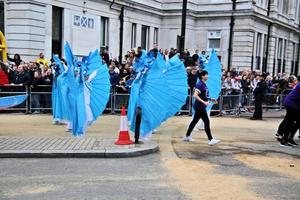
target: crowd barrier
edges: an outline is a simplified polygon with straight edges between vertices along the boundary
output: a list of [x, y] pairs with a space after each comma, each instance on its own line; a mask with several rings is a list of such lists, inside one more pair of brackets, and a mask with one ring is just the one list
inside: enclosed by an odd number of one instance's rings
[[[22, 104], [18, 106], [7, 109], [14, 111], [23, 111], [29, 113], [50, 112], [52, 108], [51, 101], [51, 97], [52, 87], [48, 85], [28, 86], [18, 85], [4, 85], [0, 87], [0, 97], [6, 96], [23, 94], [27, 94], [28, 96], [27, 100]], [[218, 115], [239, 115], [243, 112], [253, 112], [254, 108], [254, 99], [253, 94], [244, 94], [241, 92], [236, 94], [221, 95], [218, 100], [218, 104], [216, 104], [212, 107], [212, 111]], [[113, 87], [110, 93], [110, 97], [105, 110], [106, 113], [113, 113], [120, 112], [123, 106], [127, 107], [129, 102], [129, 93], [118, 93]], [[263, 105], [263, 110], [274, 109], [280, 110], [284, 108], [283, 102], [290, 90], [284, 90], [279, 94], [267, 93], [264, 100]], [[193, 111], [192, 106], [193, 100], [192, 93], [194, 92], [189, 89], [185, 104], [182, 107], [178, 114], [182, 114], [191, 115]]]

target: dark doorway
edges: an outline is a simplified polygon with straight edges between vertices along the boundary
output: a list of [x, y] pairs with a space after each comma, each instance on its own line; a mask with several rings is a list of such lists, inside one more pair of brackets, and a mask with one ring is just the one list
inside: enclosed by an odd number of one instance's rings
[[0, 2], [0, 31], [4, 34], [5, 34], [4, 31], [5, 31], [4, 28], [5, 27], [4, 20], [4, 2]]
[[62, 54], [62, 26], [63, 12], [63, 8], [62, 8], [54, 6], [52, 8], [52, 53], [61, 56]]

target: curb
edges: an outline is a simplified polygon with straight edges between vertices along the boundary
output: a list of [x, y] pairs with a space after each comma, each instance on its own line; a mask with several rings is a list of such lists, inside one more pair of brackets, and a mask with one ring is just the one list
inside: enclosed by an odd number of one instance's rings
[[159, 151], [159, 145], [155, 142], [151, 141], [146, 143], [146, 147], [142, 147], [142, 145], [137, 145], [137, 147], [129, 149], [110, 149], [90, 150], [0, 150], [0, 158], [119, 158], [134, 157], [141, 156], [157, 152]]

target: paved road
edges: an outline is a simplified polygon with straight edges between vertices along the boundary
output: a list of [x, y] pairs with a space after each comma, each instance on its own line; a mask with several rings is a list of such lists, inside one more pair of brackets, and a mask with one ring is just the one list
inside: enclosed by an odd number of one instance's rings
[[105, 200], [116, 199], [135, 199], [139, 200], [144, 199], [164, 199], [171, 200], [188, 199], [179, 190], [177, 186], [173, 184], [174, 180], [161, 165], [159, 153], [146, 156], [133, 158], [119, 159], [1, 159], [0, 166], [0, 199], [20, 199], [24, 200], [37, 199], [69, 199], [101, 199]]
[[[185, 134], [187, 124], [191, 119], [187, 117], [174, 117], [159, 128], [153, 139], [159, 143], [160, 147], [159, 153], [141, 157], [121, 159], [0, 159], [0, 199], [144, 199], [148, 200], [159, 199], [212, 199], [225, 200], [229, 199], [248, 200], [256, 199], [295, 200], [300, 199], [300, 148], [287, 149], [279, 147], [273, 136], [281, 119], [267, 119], [263, 121], [252, 121], [241, 118], [212, 118], [212, 131], [214, 136], [222, 140], [220, 145], [213, 147], [208, 147], [206, 137], [203, 131], [194, 131], [193, 136], [197, 141], [193, 143], [186, 143], [181, 141], [181, 136]], [[111, 128], [117, 126], [119, 118], [110, 116], [107, 120]], [[95, 125], [92, 134], [96, 135], [98, 130], [104, 133], [107, 127]], [[25, 127], [32, 136], [35, 132], [30, 132], [31, 128], [27, 123]], [[9, 132], [16, 134], [13, 127], [8, 127]], [[5, 132], [0, 129], [0, 135], [5, 136]], [[55, 131], [55, 134], [59, 134], [59, 127]]]

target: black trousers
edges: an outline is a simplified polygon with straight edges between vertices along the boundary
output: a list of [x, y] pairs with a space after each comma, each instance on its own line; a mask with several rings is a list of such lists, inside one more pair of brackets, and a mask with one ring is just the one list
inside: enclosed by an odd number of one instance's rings
[[210, 128], [210, 122], [207, 113], [205, 109], [197, 109], [194, 114], [193, 119], [190, 124], [186, 134], [187, 137], [191, 135], [191, 133], [196, 125], [200, 119], [202, 119], [204, 123], [205, 131], [209, 140], [213, 139]]
[[282, 142], [285, 142], [289, 140], [287, 139], [292, 139], [294, 136], [296, 132], [299, 127], [300, 122], [299, 119], [299, 111], [290, 108], [286, 108], [286, 114], [284, 119], [280, 125], [278, 129], [279, 133], [283, 133]]
[[262, 105], [263, 101], [258, 99], [257, 101], [255, 98], [255, 110], [253, 116], [254, 118], [258, 119], [262, 119], [262, 113], [263, 115], [262, 109]]

